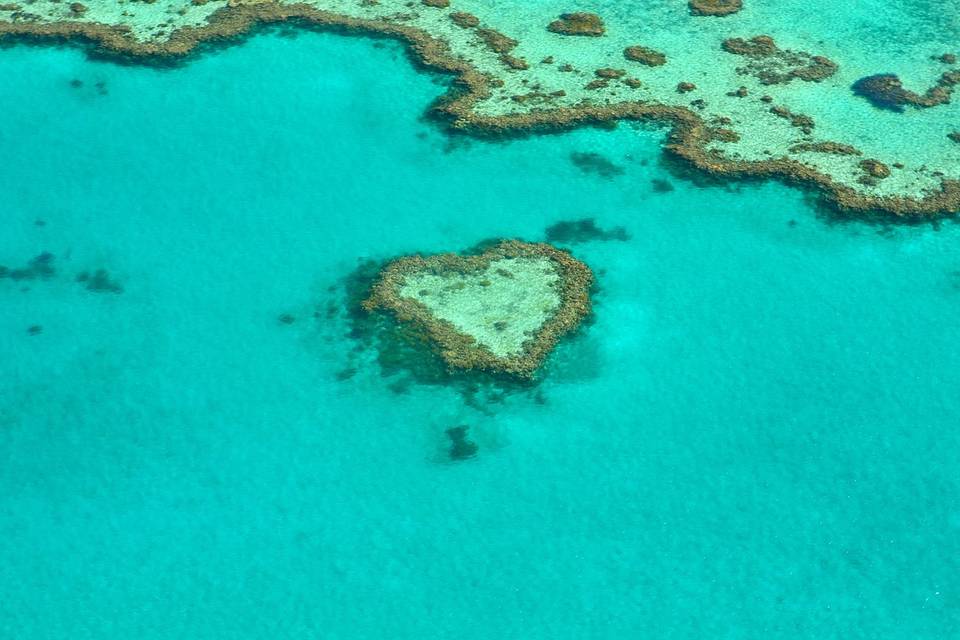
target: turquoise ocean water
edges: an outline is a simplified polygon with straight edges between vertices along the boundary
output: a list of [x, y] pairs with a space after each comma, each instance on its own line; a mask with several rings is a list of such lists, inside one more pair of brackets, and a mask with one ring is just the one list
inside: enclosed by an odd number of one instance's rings
[[[834, 221], [801, 192], [772, 183], [700, 187], [664, 167], [659, 150], [663, 129], [622, 127], [496, 143], [449, 139], [421, 117], [427, 104], [445, 90], [444, 80], [414, 71], [398, 44], [320, 34], [271, 32], [168, 71], [89, 61], [80, 50], [18, 46], [0, 51], [1, 264], [17, 269], [45, 251], [55, 275], [0, 282], [0, 638], [52, 638], [686, 638], [947, 639], [960, 637], [960, 400], [956, 328], [960, 322], [960, 230], [953, 224], [890, 227]], [[399, 389], [358, 346], [343, 315], [312, 312], [342, 300], [342, 283], [362, 259], [463, 249], [492, 236], [538, 240], [556, 222], [591, 217], [603, 228], [626, 227], [631, 239], [585, 242], [570, 247], [599, 274], [595, 322], [558, 348], [537, 391], [479, 407], [451, 388], [416, 384]], [[479, 455], [452, 463], [445, 429], [466, 424]], [[123, 291], [91, 291], [75, 276], [100, 269]], [[617, 167], [599, 172], [570, 161], [573, 153], [598, 153]]]

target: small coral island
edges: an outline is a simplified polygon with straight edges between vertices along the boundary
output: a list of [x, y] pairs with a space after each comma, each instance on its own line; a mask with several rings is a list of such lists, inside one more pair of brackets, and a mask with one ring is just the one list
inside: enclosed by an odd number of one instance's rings
[[427, 257], [417, 255], [400, 258], [389, 263], [382, 271], [363, 307], [369, 312], [388, 311], [401, 323], [411, 325], [432, 345], [452, 369], [477, 369], [529, 378], [542, 364], [561, 336], [575, 329], [590, 312], [589, 292], [593, 279], [591, 269], [567, 253], [548, 244], [506, 240], [474, 255], [443, 254]]

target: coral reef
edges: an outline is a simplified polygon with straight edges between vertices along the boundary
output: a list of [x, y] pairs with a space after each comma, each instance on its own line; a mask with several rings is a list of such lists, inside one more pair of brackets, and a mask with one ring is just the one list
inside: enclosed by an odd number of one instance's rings
[[789, 121], [791, 125], [800, 129], [807, 135], [811, 134], [815, 124], [812, 118], [806, 115], [794, 113], [786, 107], [777, 105], [770, 108], [770, 112], [779, 117]]
[[571, 36], [589, 36], [596, 37], [604, 35], [605, 31], [605, 26], [602, 19], [596, 14], [586, 12], [563, 13], [559, 18], [548, 25], [548, 30], [555, 33]]
[[792, 153], [800, 153], [809, 152], [847, 156], [850, 155], [863, 155], [860, 150], [848, 144], [827, 141], [823, 142], [801, 143], [792, 146], [789, 150]]
[[463, 28], [472, 28], [476, 27], [480, 24], [480, 20], [472, 14], [464, 12], [456, 12], [451, 14], [450, 13], [450, 18], [454, 23]]
[[726, 52], [748, 58], [749, 62], [744, 66], [737, 69], [738, 73], [754, 76], [764, 85], [786, 84], [795, 79], [813, 82], [819, 82], [835, 74], [838, 68], [837, 64], [825, 57], [807, 53], [780, 49], [771, 36], [760, 35], [746, 40], [739, 38], [731, 38], [723, 41], [722, 48]]
[[624, 50], [624, 57], [629, 60], [641, 63], [647, 66], [660, 66], [666, 63], [667, 59], [664, 53], [642, 46], [636, 45], [628, 47]]
[[501, 241], [475, 255], [442, 254], [425, 258], [419, 255], [397, 259], [384, 268], [362, 307], [369, 312], [388, 310], [398, 322], [422, 333], [451, 368], [487, 370], [527, 378], [532, 377], [562, 335], [575, 329], [590, 311], [589, 290], [593, 279], [590, 269], [567, 253], [546, 244]]
[[919, 108], [928, 108], [949, 103], [954, 87], [960, 83], [960, 71], [948, 71], [941, 75], [936, 84], [922, 95], [904, 88], [899, 77], [894, 74], [879, 74], [862, 78], [856, 81], [852, 88], [855, 94], [863, 97], [879, 108], [902, 112], [905, 106], [911, 106]]
[[[52, 41], [73, 40], [89, 44], [97, 56], [165, 65], [176, 64], [205, 41], [231, 42], [258, 24], [306, 25], [348, 34], [370, 34], [404, 40], [417, 63], [456, 76], [448, 93], [434, 104], [428, 113], [454, 132], [492, 138], [607, 124], [617, 120], [654, 120], [671, 126], [666, 153], [709, 175], [727, 179], [747, 176], [768, 177], [815, 186], [834, 207], [853, 212], [882, 212], [898, 216], [936, 215], [960, 210], [960, 175], [942, 148], [931, 162], [916, 161], [876, 187], [857, 178], [856, 161], [835, 153], [827, 162], [811, 152], [799, 157], [788, 151], [799, 142], [779, 129], [775, 119], [764, 117], [760, 103], [775, 103], [773, 94], [740, 103], [750, 120], [737, 119], [735, 131], [752, 145], [762, 144], [761, 155], [741, 153], [748, 144], [721, 155], [714, 144], [719, 135], [716, 120], [728, 106], [726, 96], [707, 93], [688, 102], [676, 93], [694, 89], [693, 83], [676, 84], [684, 76], [667, 78], [598, 78], [588, 83], [553, 85], [549, 72], [581, 73], [557, 51], [537, 53], [556, 66], [531, 65], [510, 53], [497, 53], [482, 36], [464, 38], [449, 34], [460, 27], [481, 30], [480, 19], [463, 11], [451, 13], [409, 0], [364, 0], [354, 3], [337, 0], [308, 0], [286, 4], [265, 0], [170, 1], [159, 11], [160, 3], [127, 2], [119, 12], [100, 3], [85, 3], [85, 11], [77, 15], [64, 3], [36, 0], [26, 9], [0, 9], [0, 36]], [[770, 37], [769, 41], [750, 39], [728, 46], [744, 55], [743, 73], [758, 73], [760, 80], [819, 80], [836, 69], [833, 63], [808, 54], [780, 51]], [[948, 102], [952, 88], [960, 81], [960, 71], [950, 70], [926, 94], [894, 94], [889, 103], [898, 108]], [[601, 36], [605, 29], [598, 15], [565, 13], [556, 23], [560, 34]], [[799, 128], [809, 132], [813, 120], [780, 108], [777, 113]], [[770, 61], [786, 54], [804, 56], [803, 62], [771, 65]], [[734, 3], [701, 2], [707, 11], [729, 10]], [[882, 148], [870, 147], [868, 154], [888, 160]], [[772, 87], [777, 99], [785, 98]]]
[[864, 159], [859, 163], [859, 167], [867, 174], [871, 177], [879, 179], [883, 179], [889, 177], [891, 173], [889, 167], [881, 161], [874, 159]]
[[691, 14], [697, 16], [727, 16], [739, 12], [742, 8], [743, 0], [689, 0], [689, 9]]

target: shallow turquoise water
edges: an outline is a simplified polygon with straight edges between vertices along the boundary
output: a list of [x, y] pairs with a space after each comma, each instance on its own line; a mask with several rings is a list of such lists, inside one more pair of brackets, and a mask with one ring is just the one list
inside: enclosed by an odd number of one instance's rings
[[[167, 72], [91, 62], [76, 50], [20, 47], [0, 51], [3, 221], [0, 264], [17, 268], [44, 250], [54, 254], [57, 276], [41, 282], [0, 281], [0, 638], [85, 638], [954, 638], [960, 634], [960, 398], [955, 383], [960, 357], [954, 343], [960, 311], [960, 234], [953, 224], [885, 229], [860, 223], [829, 224], [798, 191], [774, 184], [702, 188], [668, 173], [659, 160], [660, 130], [583, 131], [498, 144], [451, 142], [421, 117], [443, 82], [413, 71], [397, 45], [307, 33], [293, 39], [270, 33]], [[342, 318], [310, 317], [361, 258], [462, 249], [490, 236], [541, 239], [551, 223], [590, 216], [603, 227], [626, 226], [631, 240], [577, 244], [572, 250], [599, 273], [595, 323], [561, 346], [548, 366], [540, 400], [524, 393], [478, 411], [452, 389], [419, 385], [397, 394], [375, 364], [362, 358], [355, 377], [338, 380], [354, 346]], [[473, 461], [448, 462], [445, 428], [466, 423], [481, 452]], [[121, 294], [87, 292], [73, 276], [102, 267], [124, 287]], [[572, 152], [599, 152], [624, 170], [608, 179], [570, 162]], [[675, 190], [660, 194], [653, 179], [668, 180]]]

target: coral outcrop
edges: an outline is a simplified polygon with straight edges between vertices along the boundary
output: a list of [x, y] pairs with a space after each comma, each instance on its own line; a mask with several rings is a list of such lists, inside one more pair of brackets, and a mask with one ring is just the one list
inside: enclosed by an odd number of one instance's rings
[[697, 16], [725, 16], [737, 13], [741, 10], [743, 4], [742, 0], [689, 0], [689, 9], [691, 14]]
[[724, 41], [721, 45], [724, 51], [747, 58], [749, 63], [738, 69], [738, 73], [755, 76], [762, 84], [768, 85], [785, 84], [795, 79], [812, 82], [820, 82], [836, 73], [838, 65], [826, 57], [807, 53], [780, 49], [771, 36], [760, 35], [746, 40], [739, 38], [731, 38]]
[[902, 112], [905, 106], [910, 106], [918, 108], [928, 108], [949, 103], [955, 86], [960, 83], [960, 71], [949, 71], [942, 74], [936, 83], [922, 94], [904, 88], [902, 82], [896, 74], [879, 74], [862, 78], [856, 81], [852, 88], [855, 94], [863, 97], [879, 108]]
[[542, 243], [528, 243], [512, 240], [500, 242], [476, 255], [441, 254], [429, 257], [411, 256], [393, 261], [384, 268], [363, 307], [370, 312], [385, 310], [393, 314], [397, 321], [415, 328], [433, 346], [450, 367], [457, 369], [479, 369], [522, 377], [532, 377], [561, 336], [575, 329], [590, 311], [590, 289], [593, 276], [589, 268], [566, 252]]
[[604, 35], [605, 31], [605, 26], [603, 20], [596, 14], [586, 12], [563, 13], [559, 18], [548, 25], [548, 30], [555, 33], [571, 36], [585, 36], [598, 37]]

